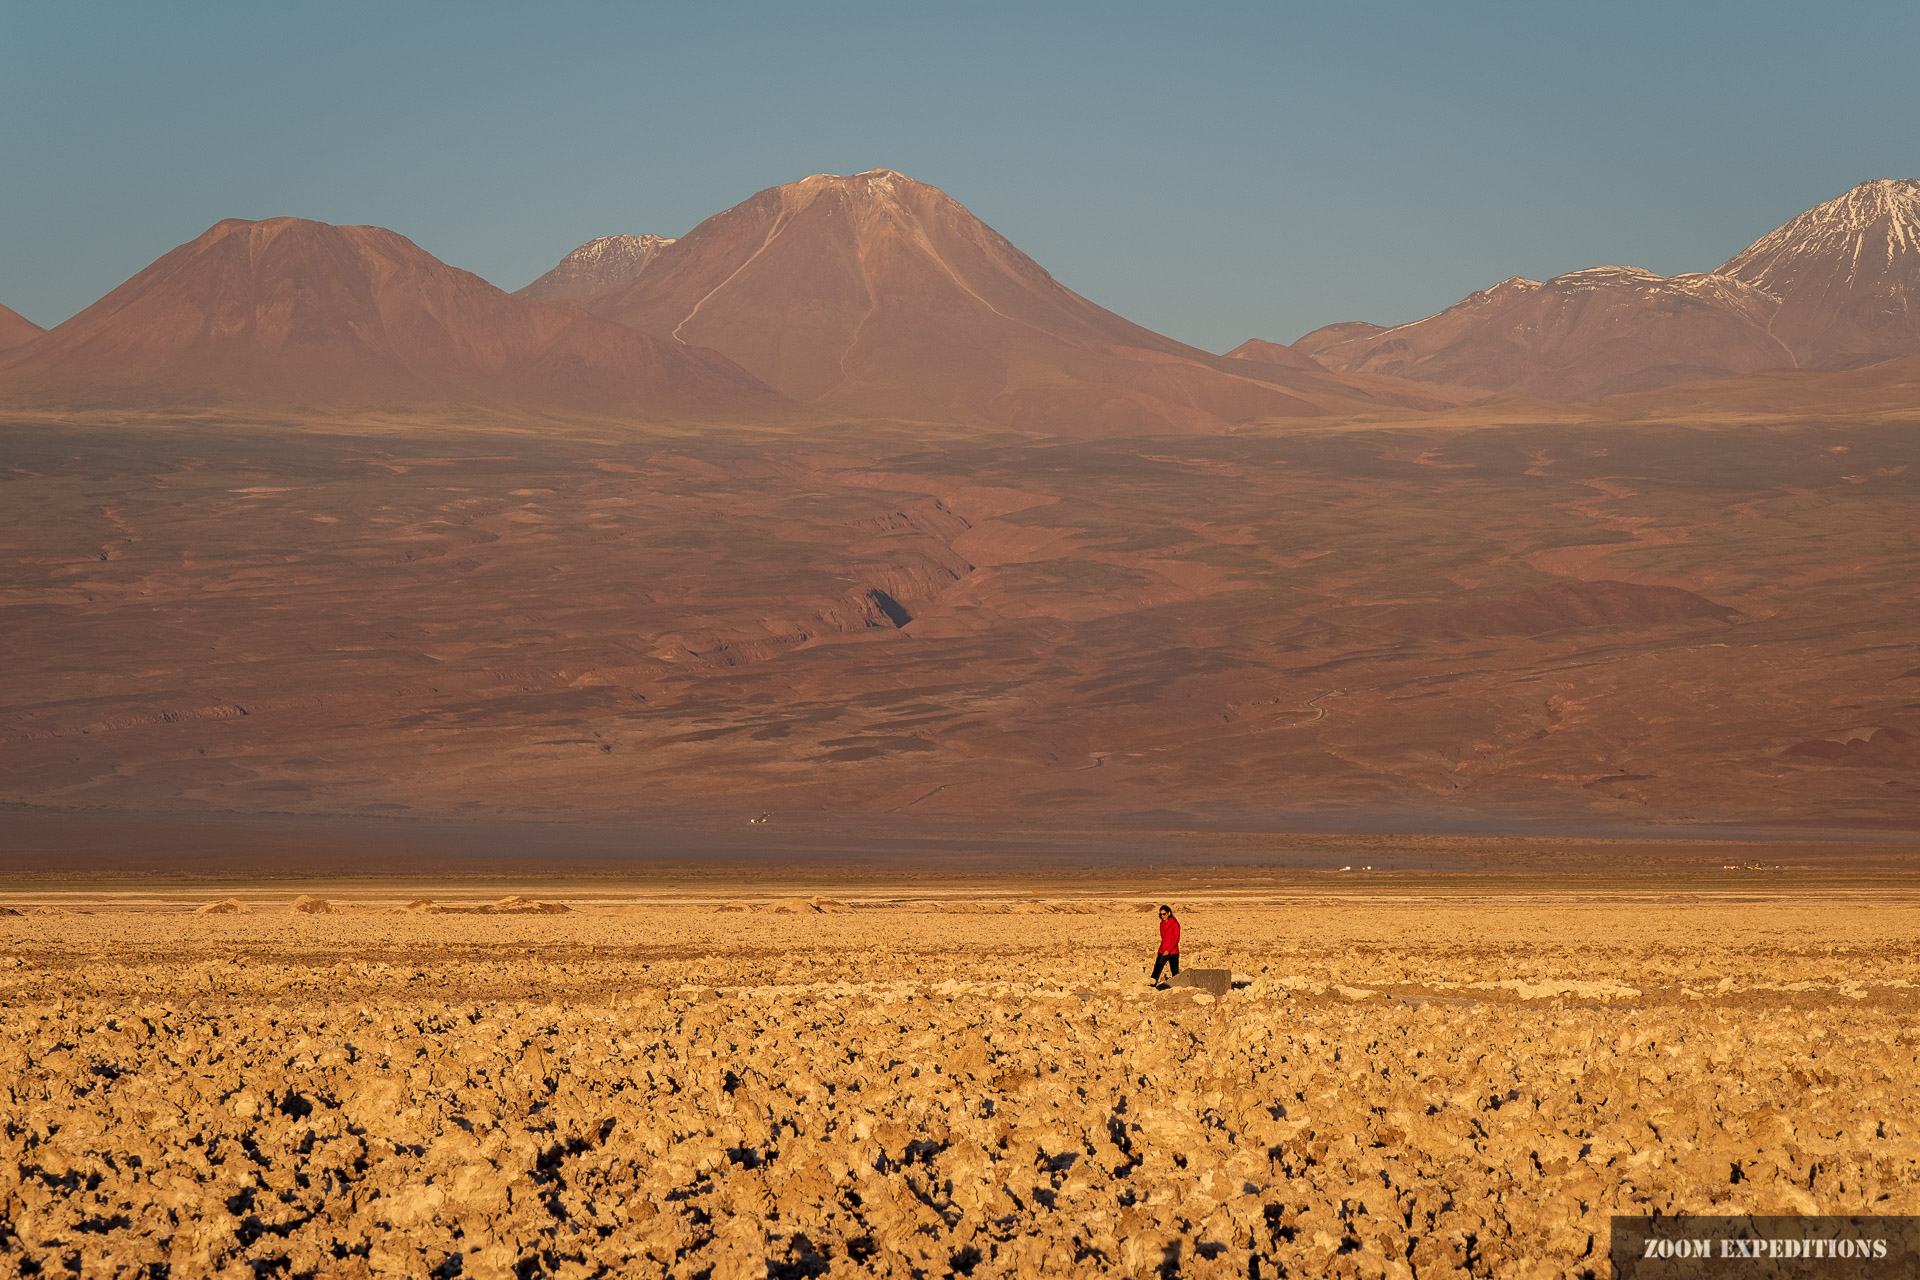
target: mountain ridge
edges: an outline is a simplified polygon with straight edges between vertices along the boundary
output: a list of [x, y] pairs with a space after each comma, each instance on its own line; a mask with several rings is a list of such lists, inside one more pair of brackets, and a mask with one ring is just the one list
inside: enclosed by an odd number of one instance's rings
[[1777, 227], [1713, 271], [1663, 276], [1636, 267], [1597, 266], [1538, 281], [1515, 275], [1425, 318], [1388, 328], [1355, 321], [1323, 326], [1299, 338], [1291, 348], [1335, 370], [1452, 384], [1562, 401], [1585, 401], [1717, 377], [1737, 377], [1779, 368], [1847, 369], [1920, 350], [1920, 181], [1876, 179], [1865, 182]]
[[82, 312], [24, 346], [0, 355], [0, 395], [17, 401], [107, 405], [170, 403], [364, 406], [410, 402], [504, 403], [615, 411], [774, 399], [766, 388], [718, 354], [658, 341], [600, 320], [569, 304], [517, 300], [471, 273], [449, 266], [388, 228], [328, 224], [286, 217], [260, 220], [226, 219], [163, 256]]

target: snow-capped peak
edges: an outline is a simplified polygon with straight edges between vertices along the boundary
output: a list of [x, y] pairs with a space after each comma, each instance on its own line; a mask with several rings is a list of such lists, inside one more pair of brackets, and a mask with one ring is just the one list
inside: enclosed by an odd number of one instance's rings
[[907, 175], [889, 168], [875, 168], [852, 175], [820, 174], [810, 175], [792, 186], [811, 193], [830, 188], [834, 188], [865, 196], [892, 197], [897, 195], [899, 187], [916, 187], [921, 185]]
[[1857, 268], [1873, 258], [1890, 267], [1903, 259], [1920, 266], [1920, 179], [1877, 179], [1862, 182], [1837, 198], [1807, 210], [1759, 240], [1718, 269], [1720, 273], [1735, 276], [1776, 293], [1784, 283], [1790, 264], [1812, 258], [1825, 258]]
[[570, 252], [549, 272], [519, 291], [520, 296], [541, 300], [580, 301], [629, 283], [638, 277], [661, 250], [675, 243], [676, 239], [652, 234], [604, 236], [591, 240]]
[[1768, 331], [1791, 349], [1796, 362], [1807, 367], [1851, 367], [1920, 349], [1920, 179], [1864, 181], [1837, 198], [1809, 209], [1754, 243], [1719, 269], [1721, 277], [1739, 280], [1777, 300], [1781, 306]]
[[590, 266], [603, 269], [629, 263], [637, 259], [643, 262], [651, 257], [662, 247], [675, 243], [675, 239], [652, 234], [630, 235], [623, 234], [601, 237], [591, 240], [572, 251], [562, 259], [562, 264], [573, 264], [581, 269]]

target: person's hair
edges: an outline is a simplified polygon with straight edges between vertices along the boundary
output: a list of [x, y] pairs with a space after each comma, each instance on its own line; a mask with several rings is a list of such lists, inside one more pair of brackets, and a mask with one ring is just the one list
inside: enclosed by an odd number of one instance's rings
[[1171, 915], [1172, 911], [1171, 907], [1163, 903], [1159, 908], [1160, 911]]

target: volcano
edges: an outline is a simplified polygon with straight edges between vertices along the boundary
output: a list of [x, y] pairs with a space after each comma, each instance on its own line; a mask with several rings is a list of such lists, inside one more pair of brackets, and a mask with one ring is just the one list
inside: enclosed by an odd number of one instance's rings
[[584, 301], [631, 283], [672, 239], [651, 234], [606, 236], [592, 240], [569, 253], [551, 270], [514, 293], [516, 297], [538, 301]]
[[595, 313], [656, 336], [714, 348], [790, 398], [850, 415], [988, 424], [1074, 433], [1216, 430], [1225, 424], [1272, 417], [1302, 417], [1376, 407], [1382, 402], [1364, 384], [1311, 369], [1286, 368], [1211, 355], [1132, 323], [1072, 292], [946, 193], [891, 170], [877, 169], [851, 176], [818, 175], [762, 191], [658, 249], [636, 280], [586, 302]]
[[1756, 242], [1717, 269], [1719, 276], [1740, 280], [1779, 301], [1770, 331], [1787, 347], [1797, 367], [1850, 368], [1920, 351], [1920, 179], [1864, 181], [1837, 199], [1813, 207]]
[[227, 220], [167, 254], [90, 307], [32, 342], [0, 356], [0, 397], [17, 402], [139, 407], [180, 404], [355, 408], [451, 403], [680, 415], [778, 401], [762, 384], [716, 353], [682, 343], [661, 342], [568, 305], [516, 299], [471, 273], [452, 268], [389, 229], [276, 218], [262, 221]]

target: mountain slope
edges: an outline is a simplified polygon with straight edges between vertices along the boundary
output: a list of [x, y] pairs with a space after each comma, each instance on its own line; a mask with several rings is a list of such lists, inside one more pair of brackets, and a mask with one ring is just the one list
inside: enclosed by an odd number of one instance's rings
[[1354, 411], [1377, 403], [1364, 389], [1309, 371], [1258, 366], [1202, 352], [1134, 324], [1072, 292], [945, 193], [884, 168], [849, 177], [821, 175], [762, 191], [661, 248], [638, 280], [590, 303], [596, 313], [655, 335], [713, 347], [789, 397], [853, 415], [998, 424], [1039, 430], [1085, 432], [1212, 430], [1234, 421]]
[[1780, 300], [1772, 330], [1802, 367], [1848, 368], [1920, 350], [1920, 180], [1875, 180], [1861, 183], [1837, 199], [1816, 206], [1757, 241], [1718, 269], [1718, 274], [1740, 280]]
[[1896, 421], [1908, 421], [1920, 400], [1920, 352], [1845, 370], [1774, 368], [1742, 376], [1687, 383], [1641, 393], [1611, 397], [1593, 408], [1602, 417], [1620, 419], [1786, 418], [1795, 420], [1860, 418], [1875, 415], [1896, 415]]
[[3, 305], [0, 305], [0, 351], [17, 347], [35, 339], [44, 331], [37, 325]]
[[24, 348], [0, 356], [0, 396], [19, 401], [125, 405], [183, 403], [363, 406], [416, 402], [497, 403], [620, 411], [672, 408], [675, 412], [772, 398], [763, 387], [718, 354], [656, 340], [594, 318], [574, 306], [517, 300], [472, 274], [449, 267], [391, 230], [278, 218], [256, 222], [229, 219], [159, 259], [92, 306]]
[[555, 267], [515, 293], [516, 297], [536, 301], [563, 301], [582, 302], [625, 285], [637, 278], [663, 247], [675, 243], [672, 238], [646, 234], [642, 235], [619, 235], [596, 238], [568, 253]]
[[1387, 327], [1363, 321], [1348, 321], [1326, 325], [1314, 330], [1289, 345], [1290, 349], [1309, 358], [1315, 358], [1318, 352], [1327, 348], [1368, 337], [1383, 332]]

